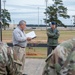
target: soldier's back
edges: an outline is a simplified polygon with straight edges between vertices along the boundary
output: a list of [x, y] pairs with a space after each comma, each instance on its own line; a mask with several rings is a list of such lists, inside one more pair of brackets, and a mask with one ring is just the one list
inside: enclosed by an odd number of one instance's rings
[[11, 53], [13, 53], [11, 48], [5, 43], [0, 42], [0, 75], [17, 75], [16, 71], [16, 67], [14, 62], [13, 61], [13, 54]]

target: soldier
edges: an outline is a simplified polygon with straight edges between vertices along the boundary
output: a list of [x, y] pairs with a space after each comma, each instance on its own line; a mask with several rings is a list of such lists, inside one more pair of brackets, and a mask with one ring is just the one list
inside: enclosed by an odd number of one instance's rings
[[13, 58], [13, 54], [12, 50], [9, 46], [8, 47], [6, 43], [4, 43], [0, 42], [0, 75], [18, 75], [17, 72], [17, 70], [15, 64], [17, 63], [14, 63]]
[[69, 40], [64, 42], [57, 46], [54, 51], [50, 54], [46, 60], [46, 64], [44, 68], [43, 74], [41, 75], [75, 75], [75, 39], [71, 39]]
[[56, 23], [55, 22], [51, 22], [51, 28], [49, 28], [47, 29], [47, 33], [48, 41], [47, 39], [48, 48], [47, 55], [49, 55], [52, 51], [53, 50], [55, 49], [58, 44], [59, 32], [56, 27]]

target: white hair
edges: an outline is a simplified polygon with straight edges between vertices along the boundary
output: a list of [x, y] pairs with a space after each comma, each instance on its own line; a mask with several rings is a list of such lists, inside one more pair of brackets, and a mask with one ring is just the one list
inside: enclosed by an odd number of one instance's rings
[[22, 25], [23, 24], [27, 22], [23, 20], [22, 20], [20, 21], [19, 22], [18, 26]]

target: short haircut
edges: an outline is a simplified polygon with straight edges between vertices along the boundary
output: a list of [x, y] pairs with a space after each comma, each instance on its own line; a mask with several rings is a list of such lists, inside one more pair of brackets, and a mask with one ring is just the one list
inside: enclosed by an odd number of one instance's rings
[[18, 26], [22, 25], [23, 24], [27, 22], [23, 20], [22, 20], [20, 21], [19, 22]]

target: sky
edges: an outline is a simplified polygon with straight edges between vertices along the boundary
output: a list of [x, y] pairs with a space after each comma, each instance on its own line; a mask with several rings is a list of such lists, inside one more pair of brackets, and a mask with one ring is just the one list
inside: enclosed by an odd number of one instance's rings
[[[5, 4], [5, 8], [10, 12], [11, 16], [11, 20], [13, 20], [10, 22], [14, 24], [15, 22], [15, 24], [19, 22], [20, 20], [24, 20], [28, 23], [26, 24], [45, 24], [43, 19], [46, 18], [45, 14], [44, 14], [46, 7], [46, 1], [44, 0], [6, 0]], [[66, 19], [60, 18], [60, 19], [64, 24], [68, 25], [72, 25], [73, 23], [74, 18], [71, 16], [75, 15], [75, 8], [74, 10], [75, 4], [75, 0], [62, 0], [65, 7], [67, 7], [68, 11], [69, 12], [67, 12], [69, 16], [70, 14], [70, 19]], [[48, 4], [47, 5], [49, 6], [53, 4], [52, 0], [48, 0]], [[3, 1], [5, 0], [1, 0], [1, 4], [2, 8], [4, 8], [4, 4]]]

